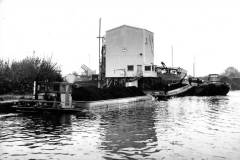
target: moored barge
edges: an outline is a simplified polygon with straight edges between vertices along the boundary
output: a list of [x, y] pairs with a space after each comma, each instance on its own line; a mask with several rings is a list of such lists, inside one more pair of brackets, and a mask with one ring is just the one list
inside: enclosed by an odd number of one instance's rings
[[[146, 95], [135, 87], [123, 88], [106, 89], [104, 90], [96, 88], [77, 88], [73, 82], [73, 84], [65, 82], [55, 82], [49, 83], [43, 82], [33, 86], [37, 87], [33, 90], [35, 91], [32, 99], [19, 99], [15, 104], [13, 108], [18, 112], [49, 112], [58, 113], [56, 112], [65, 113], [86, 112], [90, 111], [91, 112], [106, 111], [127, 108], [133, 106], [139, 106], [136, 104], [152, 103], [153, 97], [149, 95]], [[110, 98], [108, 94], [111, 94], [111, 98]], [[90, 96], [96, 96], [94, 98]], [[115, 91], [115, 94], [112, 92]]]

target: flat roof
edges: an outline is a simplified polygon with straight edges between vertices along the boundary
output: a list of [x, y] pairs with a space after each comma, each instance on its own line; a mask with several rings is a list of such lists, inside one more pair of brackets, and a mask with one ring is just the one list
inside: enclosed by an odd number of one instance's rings
[[149, 30], [137, 27], [135, 27], [127, 25], [122, 25], [118, 27], [115, 27], [115, 28], [105, 31], [108, 32], [118, 29], [125, 27], [136, 29], [145, 30], [149, 32], [154, 33], [150, 31]]

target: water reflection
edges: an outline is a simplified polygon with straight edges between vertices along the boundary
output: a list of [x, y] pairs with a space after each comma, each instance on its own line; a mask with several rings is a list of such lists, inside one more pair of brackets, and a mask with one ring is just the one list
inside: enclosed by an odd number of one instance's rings
[[104, 158], [109, 159], [115, 158], [116, 159], [127, 159], [132, 158], [130, 159], [136, 158], [134, 159], [143, 158], [149, 156], [153, 152], [154, 152], [157, 145], [157, 140], [154, 123], [155, 121], [153, 116], [156, 108], [148, 107], [137, 107], [139, 108], [134, 108], [121, 111], [112, 112], [104, 115], [101, 118], [101, 122], [100, 127], [103, 132], [101, 135], [102, 144], [101, 142], [101, 149], [107, 152]]
[[[240, 136], [239, 131], [236, 135], [236, 129], [240, 130], [239, 117], [236, 122], [236, 117], [235, 113], [240, 114], [240, 109], [232, 106], [231, 102], [233, 101], [228, 97], [183, 97], [181, 98], [175, 98], [170, 100], [164, 104], [164, 109], [160, 108], [156, 110], [156, 130], [159, 144], [158, 148], [162, 151], [154, 154], [150, 157], [156, 158], [160, 157], [164, 158], [181, 159], [194, 159], [197, 157], [200, 159], [226, 159], [224, 158], [236, 159], [236, 157], [240, 157], [239, 153], [230, 154], [231, 150], [231, 146], [234, 146], [236, 150], [240, 150], [236, 141], [240, 142]], [[240, 104], [238, 100], [238, 106]], [[225, 145], [230, 144], [232, 145]]]
[[[24, 124], [25, 128], [23, 129], [26, 129], [34, 131], [40, 131], [38, 132], [49, 134], [47, 133], [55, 132], [57, 128], [58, 131], [59, 129], [59, 134], [67, 134], [71, 133], [71, 115], [69, 114], [52, 114], [49, 113], [45, 114], [37, 115], [33, 115], [27, 114], [29, 115], [23, 114], [24, 118], [27, 118], [27, 121], [23, 122], [26, 124]], [[68, 133], [65, 132], [67, 131]]]
[[[3, 130], [1, 130], [0, 137], [0, 146], [4, 146], [1, 149], [2, 155], [5, 155], [5, 158], [8, 159], [11, 157], [14, 159], [24, 159], [33, 158], [37, 154], [46, 155], [50, 152], [57, 152], [56, 146], [60, 146], [71, 145], [71, 141], [72, 137], [71, 136], [72, 132], [71, 119], [71, 115], [48, 115], [50, 114], [39, 115], [21, 114], [16, 116], [2, 117], [1, 121], [3, 122], [2, 125]], [[0, 158], [4, 160], [4, 157]], [[69, 136], [62, 136], [67, 135]]]
[[215, 159], [240, 159], [240, 99], [239, 101], [240, 92], [231, 92], [229, 96], [207, 97], [188, 97], [174, 98], [167, 101], [160, 102], [156, 102], [152, 105], [137, 106], [116, 111], [105, 112], [87, 116], [83, 115], [68, 115], [46, 114], [39, 115], [23, 114], [0, 114], [0, 159], [99, 159]]

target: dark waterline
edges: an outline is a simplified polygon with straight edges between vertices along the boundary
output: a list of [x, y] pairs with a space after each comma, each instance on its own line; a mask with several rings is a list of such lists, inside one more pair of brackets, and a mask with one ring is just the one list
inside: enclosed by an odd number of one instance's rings
[[41, 115], [19, 114], [0, 114], [0, 159], [85, 159], [89, 160], [94, 159], [175, 159], [240, 159], [240, 92], [230, 92], [228, 96], [206, 97], [190, 97], [176, 98], [162, 102], [157, 102], [152, 105], [148, 105], [135, 107], [118, 111], [113, 111], [89, 116], [77, 115], [53, 115], [47, 114]]

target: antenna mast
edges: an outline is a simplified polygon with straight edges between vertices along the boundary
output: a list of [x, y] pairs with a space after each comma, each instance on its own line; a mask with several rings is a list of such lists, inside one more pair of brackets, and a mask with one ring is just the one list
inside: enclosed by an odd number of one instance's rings
[[101, 75], [101, 39], [103, 39], [103, 37], [101, 37], [101, 17], [99, 20], [99, 34], [97, 38], [98, 38], [99, 42], [99, 73], [98, 86], [100, 89], [100, 82], [102, 78]]
[[171, 47], [172, 59], [172, 68], [173, 66], [173, 44]]
[[195, 57], [194, 55], [193, 66], [193, 77], [195, 77]]
[[101, 66], [100, 68], [101, 63], [101, 59], [100, 61], [101, 55], [101, 17], [99, 20], [99, 34], [98, 38], [99, 42], [99, 77], [101, 75], [100, 73], [101, 71], [100, 70]]

